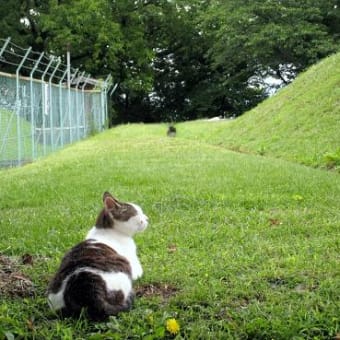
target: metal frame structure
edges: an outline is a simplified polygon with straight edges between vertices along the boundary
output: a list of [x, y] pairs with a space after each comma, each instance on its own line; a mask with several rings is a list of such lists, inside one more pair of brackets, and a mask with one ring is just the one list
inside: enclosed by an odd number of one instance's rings
[[108, 116], [107, 95], [111, 89], [112, 93], [112, 78], [110, 74], [103, 80], [91, 79], [91, 75], [65, 64], [61, 58], [41, 52], [34, 52], [31, 47], [25, 49], [16, 45], [8, 38], [0, 40], [0, 166], [11, 166], [20, 165], [34, 160], [68, 144], [86, 137], [94, 132], [101, 131], [105, 128]]

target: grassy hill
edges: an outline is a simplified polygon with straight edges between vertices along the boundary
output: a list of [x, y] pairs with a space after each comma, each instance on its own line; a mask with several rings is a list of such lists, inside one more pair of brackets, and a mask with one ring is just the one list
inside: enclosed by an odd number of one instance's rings
[[311, 166], [332, 168], [340, 166], [340, 53], [325, 59], [302, 74], [291, 84], [241, 117], [233, 121], [208, 122], [204, 121], [192, 123], [178, 124], [179, 136], [190, 139], [194, 138], [235, 150], [282, 158]]
[[[206, 143], [177, 138], [166, 138], [164, 125], [129, 125], [116, 128], [76, 144], [35, 163], [19, 168], [1, 171], [0, 180], [0, 338], [73, 339], [175, 339], [166, 328], [166, 321], [174, 318], [181, 325], [177, 339], [332, 339], [339, 333], [339, 283], [340, 177], [335, 173], [318, 170], [283, 161], [249, 154], [237, 153]], [[107, 189], [122, 200], [139, 203], [150, 218], [150, 226], [144, 233], [137, 236], [136, 240], [144, 270], [144, 277], [136, 283], [137, 299], [132, 310], [106, 322], [93, 324], [82, 317], [78, 320], [61, 320], [48, 310], [45, 293], [49, 279], [56, 269], [65, 251], [81, 240], [92, 225], [101, 206], [101, 195]]]

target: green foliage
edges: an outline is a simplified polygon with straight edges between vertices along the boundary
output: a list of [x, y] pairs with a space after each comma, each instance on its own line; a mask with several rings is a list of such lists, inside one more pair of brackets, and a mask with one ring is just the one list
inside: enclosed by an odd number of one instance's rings
[[122, 38], [119, 29], [119, 25], [111, 20], [111, 8], [106, 0], [93, 1], [87, 0], [83, 0], [74, 2], [68, 1], [63, 2], [52, 0], [49, 2], [48, 13], [41, 14], [41, 19], [42, 31], [48, 34], [47, 42], [50, 49], [56, 53], [64, 55], [68, 48], [71, 52], [73, 62], [77, 62], [76, 66], [82, 64], [90, 72], [94, 72], [102, 74], [107, 64], [117, 64], [116, 52], [121, 49], [121, 42]]
[[317, 61], [322, 57], [337, 50], [338, 46], [335, 40], [338, 34], [330, 35], [329, 30], [324, 20], [330, 12], [336, 12], [334, 0], [322, 2], [311, 0], [297, 1], [266, 1], [256, 0], [250, 2], [246, 1], [233, 1], [219, 2], [210, 8], [210, 16], [208, 16], [208, 23], [211, 27], [212, 22], [218, 22], [215, 38], [210, 50], [215, 66], [227, 74], [227, 78], [238, 77], [243, 74], [260, 76], [259, 81], [266, 75], [278, 78], [287, 83], [299, 72]]
[[204, 2], [191, 1], [189, 6], [187, 1], [178, 1], [177, 4], [169, 2], [166, 6], [162, 6], [162, 15], [148, 21], [149, 37], [157, 41], [157, 49], [154, 60], [155, 77], [154, 84], [154, 95], [150, 104], [154, 106], [153, 114], [157, 121], [166, 121], [187, 120], [202, 116], [209, 115], [209, 111], [215, 111], [214, 104], [219, 109], [218, 103], [214, 103], [214, 97], [209, 94], [213, 91], [213, 80], [209, 73], [209, 60], [204, 56], [209, 45], [205, 37], [200, 34], [197, 27], [197, 19], [201, 10], [203, 10]]
[[19, 0], [10, 0], [1, 4], [2, 9], [0, 15], [2, 26], [2, 33], [3, 37], [13, 36], [19, 44], [26, 44], [25, 39], [21, 35], [22, 31], [24, 31], [24, 26], [20, 22], [21, 13], [20, 15], [21, 1]]
[[[39, 12], [46, 10], [47, 2], [38, 0], [10, 0], [6, 1], [2, 1], [1, 6], [0, 18], [2, 26], [1, 37], [4, 38], [10, 37], [13, 43], [25, 48], [29, 46], [32, 46], [34, 50], [41, 50], [44, 46], [43, 41], [45, 37], [42, 36], [40, 29], [39, 16]], [[8, 65], [4, 65], [4, 69], [9, 72], [14, 72]]]
[[27, 34], [24, 23], [19, 22], [23, 14], [23, 10], [22, 1], [18, 0], [10, 0], [1, 3], [1, 8], [0, 17], [2, 28], [2, 37], [5, 38], [12, 36], [16, 40], [18, 44], [27, 45], [27, 40], [26, 42]]

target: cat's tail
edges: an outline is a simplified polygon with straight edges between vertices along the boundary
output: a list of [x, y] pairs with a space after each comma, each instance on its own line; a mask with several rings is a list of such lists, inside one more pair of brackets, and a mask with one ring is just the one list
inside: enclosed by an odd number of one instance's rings
[[65, 306], [64, 310], [62, 311], [64, 315], [79, 316], [84, 309], [90, 319], [97, 321], [105, 320], [110, 316], [114, 316], [121, 312], [129, 310], [131, 308], [133, 300], [133, 294], [130, 294], [128, 298], [126, 298], [121, 290], [108, 292], [105, 283], [99, 275], [85, 271], [71, 277], [66, 285], [64, 294]]

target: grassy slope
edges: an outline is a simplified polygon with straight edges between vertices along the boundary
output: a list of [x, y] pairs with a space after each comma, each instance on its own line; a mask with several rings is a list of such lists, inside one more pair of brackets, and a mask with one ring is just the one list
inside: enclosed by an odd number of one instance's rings
[[208, 122], [178, 124], [179, 135], [190, 139], [195, 138], [237, 150], [253, 152], [278, 157], [313, 166], [331, 165], [333, 158], [340, 167], [340, 52], [324, 60], [299, 76], [293, 83], [280, 91], [276, 95], [262, 103], [252, 110], [234, 121], [216, 122]]
[[[159, 339], [168, 336], [164, 328], [165, 319], [175, 317], [181, 325], [181, 337], [195, 339], [273, 338], [277, 339], [306, 338], [331, 338], [339, 332], [339, 279], [340, 177], [335, 174], [253, 155], [235, 153], [209, 144], [177, 138], [165, 138], [165, 127], [161, 125], [131, 125], [117, 128], [67, 148], [41, 161], [16, 169], [2, 171], [0, 177], [0, 253], [18, 256], [25, 253], [34, 254], [34, 267], [22, 269], [31, 276], [37, 288], [36, 298], [3, 298], [0, 307], [0, 339], [7, 333], [29, 338], [100, 339], [152, 338]], [[66, 249], [81, 239], [92, 224], [101, 205], [100, 198], [103, 191], [109, 189], [121, 199], [140, 203], [150, 218], [151, 226], [136, 238], [145, 273], [138, 286], [154, 283], [177, 286], [177, 294], [165, 300], [156, 296], [138, 298], [133, 310], [108, 323], [92, 325], [85, 320], [59, 320], [48, 311], [45, 296], [46, 285]]]

